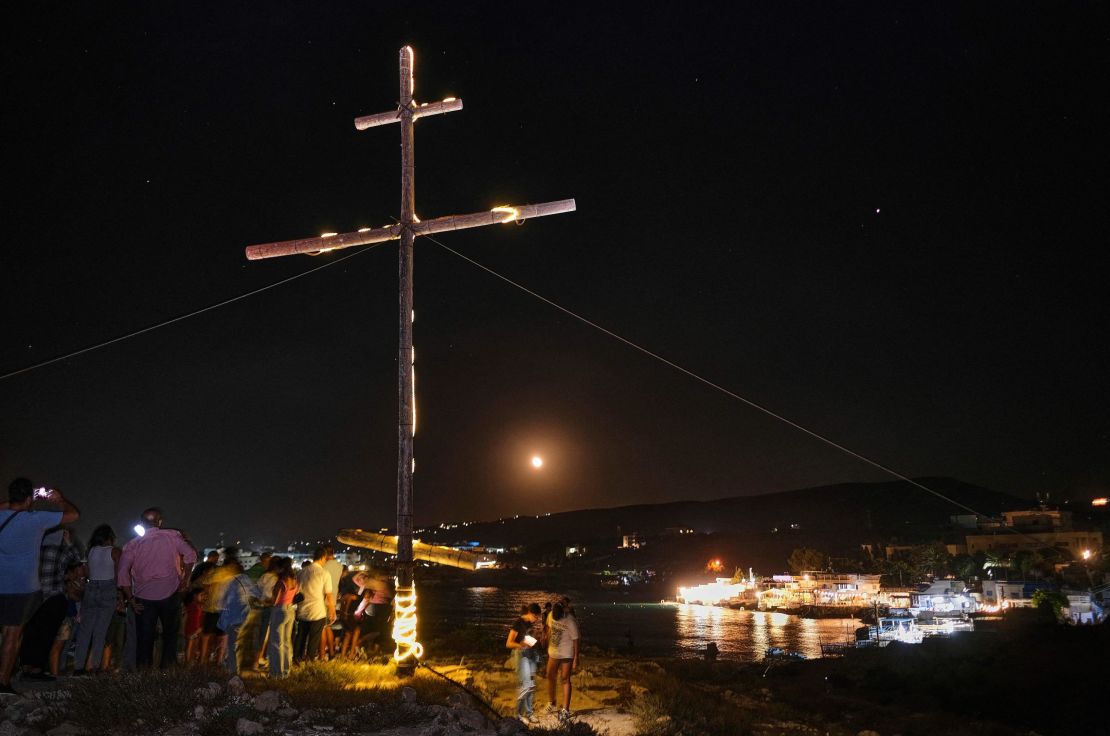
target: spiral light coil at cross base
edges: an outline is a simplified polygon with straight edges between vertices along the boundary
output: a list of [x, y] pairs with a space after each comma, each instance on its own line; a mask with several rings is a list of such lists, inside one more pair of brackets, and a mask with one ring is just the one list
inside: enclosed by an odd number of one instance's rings
[[393, 635], [396, 645], [394, 656], [394, 661], [399, 664], [403, 663], [412, 658], [419, 660], [423, 655], [424, 651], [423, 645], [416, 640], [417, 631], [416, 598], [415, 584], [406, 590], [399, 587], [399, 580], [395, 578], [394, 618]]

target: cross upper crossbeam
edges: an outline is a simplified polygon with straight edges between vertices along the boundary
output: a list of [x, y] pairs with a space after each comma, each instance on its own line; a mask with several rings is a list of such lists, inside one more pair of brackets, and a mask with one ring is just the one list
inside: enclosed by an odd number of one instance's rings
[[[461, 110], [463, 106], [462, 99], [447, 98], [442, 101], [431, 103], [412, 103], [412, 116], [414, 120], [434, 115]], [[356, 130], [362, 130], [383, 125], [400, 122], [401, 116], [400, 106], [397, 110], [359, 117], [354, 120]]]

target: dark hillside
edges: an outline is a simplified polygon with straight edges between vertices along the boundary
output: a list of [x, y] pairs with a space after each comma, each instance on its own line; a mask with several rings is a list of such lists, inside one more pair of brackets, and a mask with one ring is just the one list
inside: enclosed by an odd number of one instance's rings
[[[700, 502], [681, 502], [579, 510], [546, 516], [512, 518], [422, 533], [424, 540], [445, 543], [477, 541], [485, 545], [536, 545], [552, 542], [593, 545], [595, 549], [616, 549], [623, 534], [635, 533], [645, 541], [678, 527], [694, 528], [697, 536], [683, 538], [682, 550], [701, 555], [703, 546], [708, 554], [733, 552], [739, 555], [738, 563], [782, 567], [785, 557], [793, 547], [810, 546], [838, 555], [858, 550], [861, 543], [910, 543], [937, 540], [949, 532], [949, 516], [969, 512], [903, 481], [880, 483], [849, 483], [770, 494], [732, 497]], [[1004, 510], [1031, 506], [1027, 500], [947, 478], [920, 478], [917, 482], [983, 514], [995, 515]]]

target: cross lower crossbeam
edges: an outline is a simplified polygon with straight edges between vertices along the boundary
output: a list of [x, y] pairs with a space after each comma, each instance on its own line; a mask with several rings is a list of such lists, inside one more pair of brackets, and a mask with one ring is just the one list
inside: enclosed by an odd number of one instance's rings
[[[403, 225], [397, 224], [379, 228], [364, 228], [354, 232], [324, 235], [312, 238], [300, 239], [247, 246], [245, 253], [250, 261], [299, 254], [314, 254], [401, 238]], [[532, 218], [575, 211], [576, 207], [574, 198], [538, 204], [500, 206], [489, 211], [462, 215], [454, 215], [416, 222], [411, 226], [413, 234], [419, 236], [502, 223], [519, 222]]]

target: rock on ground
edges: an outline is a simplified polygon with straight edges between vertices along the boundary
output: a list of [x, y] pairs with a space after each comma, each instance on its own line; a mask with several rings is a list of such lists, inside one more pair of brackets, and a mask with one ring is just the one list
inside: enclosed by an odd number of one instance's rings
[[255, 736], [262, 733], [265, 728], [263, 724], [243, 718], [241, 718], [237, 721], [236, 728], [236, 733], [240, 736]]
[[193, 724], [181, 724], [171, 728], [164, 732], [163, 736], [195, 736], [198, 732], [198, 728]]
[[85, 727], [69, 722], [64, 722], [54, 728], [47, 731], [47, 736], [86, 736], [90, 733]]
[[5, 721], [0, 724], [0, 736], [38, 736], [38, 732], [33, 730], [16, 724], [10, 721]]
[[468, 709], [456, 709], [455, 714], [456, 718], [460, 725], [469, 730], [476, 731], [484, 729], [487, 724], [486, 718], [479, 711]]
[[276, 691], [270, 690], [261, 693], [253, 699], [253, 706], [255, 710], [265, 713], [275, 713], [282, 705], [281, 695]]
[[499, 736], [514, 736], [523, 733], [526, 729], [524, 723], [517, 719], [508, 717], [502, 719], [497, 725], [496, 729]]

